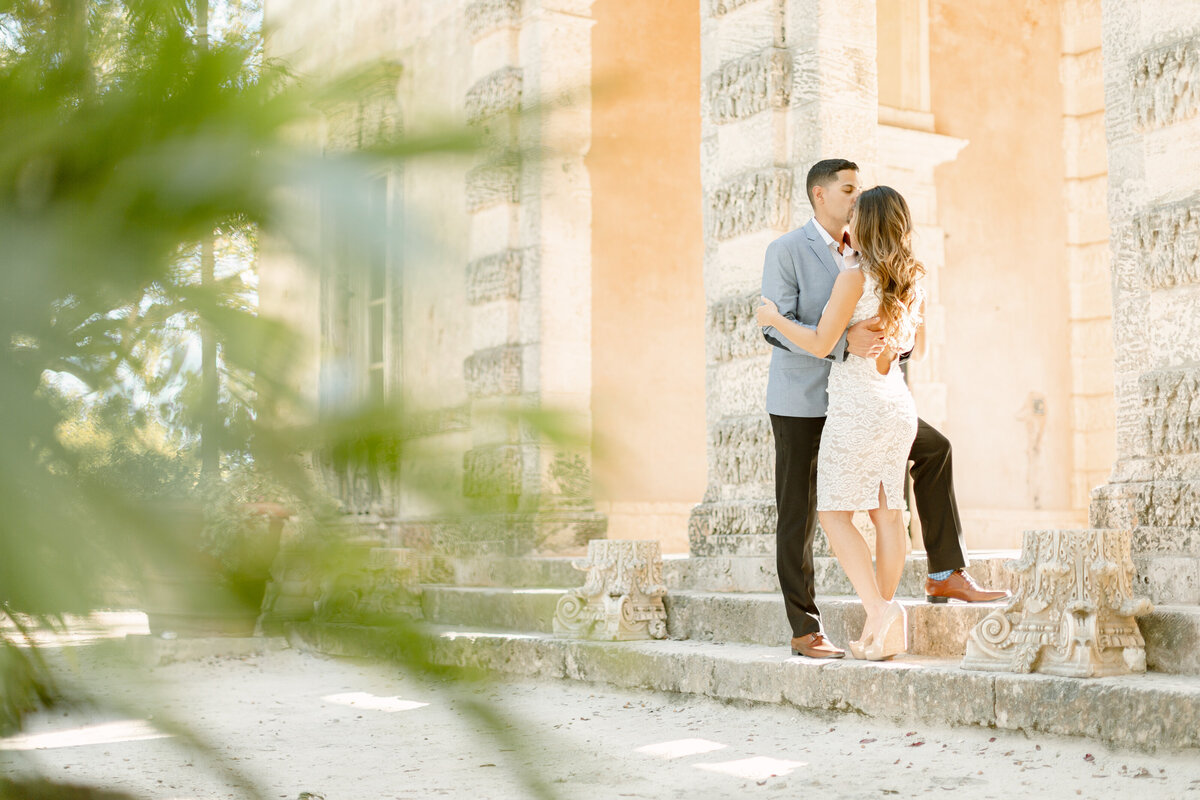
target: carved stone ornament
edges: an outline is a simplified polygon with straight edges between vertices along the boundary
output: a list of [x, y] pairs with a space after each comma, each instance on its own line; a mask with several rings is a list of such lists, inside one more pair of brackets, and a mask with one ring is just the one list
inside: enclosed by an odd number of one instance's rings
[[588, 543], [588, 560], [575, 562], [575, 568], [588, 572], [585, 584], [559, 599], [553, 622], [554, 634], [566, 637], [613, 641], [663, 639], [667, 636], [666, 615], [663, 600], [667, 590], [662, 577], [662, 560], [660, 543], [656, 541], [592, 540]]
[[1134, 60], [1132, 73], [1133, 109], [1138, 127], [1143, 130], [1153, 130], [1184, 121], [1200, 114], [1200, 38], [1188, 38], [1143, 52]]
[[1131, 558], [1131, 532], [1124, 530], [1091, 529], [1070, 531], [1028, 531], [1024, 534], [1022, 556], [1005, 564], [1018, 578], [1017, 589], [1008, 603], [985, 617], [969, 634], [963, 669], [1025, 673], [1036, 672], [1069, 677], [1099, 677], [1146, 671], [1145, 643], [1135, 618], [1153, 611], [1148, 599], [1132, 597], [1134, 567]]
[[358, 621], [366, 617], [401, 617], [411, 619], [421, 619], [423, 615], [420, 603], [421, 591], [418, 580], [418, 570], [414, 551], [406, 548], [385, 548], [373, 547], [366, 551], [351, 552], [344, 568], [325, 577], [322, 583], [321, 596], [315, 607], [317, 618], [326, 621]]

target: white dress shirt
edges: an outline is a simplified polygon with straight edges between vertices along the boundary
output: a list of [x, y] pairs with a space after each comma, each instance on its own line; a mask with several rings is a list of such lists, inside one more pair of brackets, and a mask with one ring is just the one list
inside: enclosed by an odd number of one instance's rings
[[822, 239], [830, 249], [839, 271], [843, 271], [857, 266], [857, 252], [845, 245], [845, 252], [839, 252], [839, 248], [843, 243], [835, 241], [825, 228], [814, 217], [813, 222]]

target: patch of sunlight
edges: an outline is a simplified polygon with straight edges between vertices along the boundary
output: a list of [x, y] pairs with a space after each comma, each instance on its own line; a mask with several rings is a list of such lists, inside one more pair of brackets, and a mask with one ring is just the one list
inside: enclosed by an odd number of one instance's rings
[[428, 703], [400, 699], [399, 697], [388, 697], [378, 696], [363, 692], [355, 692], [324, 696], [322, 701], [364, 709], [391, 712], [411, 710], [429, 705]]
[[564, 589], [548, 588], [515, 588], [510, 590], [512, 594], [516, 595], [523, 594], [551, 594], [558, 595], [563, 593]]
[[123, 639], [129, 634], [149, 634], [147, 617], [144, 612], [130, 611], [97, 611], [85, 616], [67, 615], [61, 627], [48, 628], [39, 626], [34, 618], [23, 615], [17, 615], [21, 622], [29, 631], [29, 639], [21, 635], [15, 625], [7, 619], [0, 623], [0, 631], [19, 647], [27, 647], [31, 644], [45, 648], [67, 647], [91, 644], [106, 639]]
[[745, 779], [754, 780], [760, 780], [777, 776], [786, 776], [799, 767], [806, 766], [806, 762], [791, 761], [760, 756], [740, 760], [710, 764], [694, 764], [696, 768], [712, 772], [726, 774]]
[[0, 750], [18, 751], [52, 749], [80, 746], [139, 741], [164, 738], [170, 738], [170, 735], [157, 730], [145, 720], [120, 720], [57, 731], [21, 735], [0, 739]]
[[683, 739], [644, 746], [636, 749], [636, 752], [642, 753], [667, 759], [671, 759], [706, 753], [725, 748], [728, 745], [704, 739]]

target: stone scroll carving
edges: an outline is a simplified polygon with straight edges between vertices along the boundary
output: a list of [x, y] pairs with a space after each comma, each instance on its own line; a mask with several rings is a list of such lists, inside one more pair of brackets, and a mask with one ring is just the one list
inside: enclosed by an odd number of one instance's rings
[[515, 67], [503, 67], [477, 81], [468, 92], [465, 105], [468, 124], [478, 124], [491, 117], [514, 112], [520, 109], [522, 92], [522, 70]]
[[769, 108], [785, 108], [789, 103], [792, 78], [792, 63], [790, 54], [786, 49], [771, 47], [761, 52], [727, 62], [710, 78], [708, 86], [711, 114], [714, 123], [721, 124], [747, 118]]
[[1149, 288], [1155, 289], [1200, 283], [1200, 195], [1194, 195], [1185, 201], [1152, 209], [1132, 220], [1136, 251], [1142, 255], [1144, 281]]
[[588, 572], [585, 584], [560, 598], [553, 621], [553, 633], [564, 637], [614, 641], [661, 639], [667, 636], [666, 615], [663, 599], [667, 591], [662, 579], [662, 560], [660, 544], [656, 541], [594, 540], [589, 541], [587, 561], [575, 562], [575, 568]]
[[769, 353], [770, 347], [763, 338], [762, 329], [757, 323], [755, 312], [759, 303], [760, 292], [756, 290], [750, 293], [733, 296], [711, 303], [706, 314], [706, 338], [714, 361], [722, 362]]
[[521, 12], [521, 0], [477, 0], [468, 5], [464, 12], [467, 30], [472, 39], [477, 39], [502, 27], [515, 27], [519, 23]]
[[1165, 369], [1142, 374], [1139, 379], [1139, 387], [1142, 400], [1143, 420], [1151, 453], [1158, 455], [1176, 455], [1200, 453], [1200, 371], [1193, 369]]
[[1200, 113], [1200, 39], [1190, 38], [1144, 52], [1134, 60], [1132, 71], [1133, 107], [1137, 125], [1143, 130], [1151, 130], [1182, 122]]
[[715, 479], [723, 483], [736, 484], [756, 483], [769, 484], [774, 481], [774, 459], [773, 436], [769, 420], [763, 413], [748, 417], [725, 418], [714, 424], [709, 435], [712, 445], [712, 466]]
[[746, 4], [755, 0], [710, 0], [709, 7], [711, 17], [719, 17], [729, 13]]
[[728, 240], [742, 234], [769, 228], [782, 231], [788, 227], [792, 188], [792, 176], [789, 170], [782, 168], [773, 168], [744, 175], [717, 187], [707, 200], [713, 236], [718, 241]]
[[464, 377], [469, 397], [474, 398], [497, 396], [510, 396], [519, 394], [521, 389], [522, 369], [522, 348], [518, 345], [503, 345], [474, 352], [464, 362]]
[[1134, 567], [1130, 556], [1131, 534], [1126, 530], [1093, 529], [1069, 531], [1025, 531], [1021, 559], [1007, 562], [1006, 567], [1017, 576], [1017, 589], [1007, 604], [985, 617], [969, 634], [962, 668], [1023, 673], [1037, 672], [1068, 677], [1098, 677], [1146, 671], [1145, 643], [1135, 618], [1153, 610], [1148, 599], [1133, 597]]
[[366, 618], [394, 618], [421, 619], [423, 615], [420, 602], [419, 570], [415, 551], [405, 548], [389, 548], [373, 547], [368, 549], [350, 548], [345, 555], [346, 561], [341, 568], [325, 576], [322, 581], [321, 594], [315, 605], [315, 616], [322, 621], [360, 621]]
[[500, 299], [519, 300], [521, 284], [521, 271], [524, 263], [525, 251], [518, 249], [507, 249], [500, 252], [471, 261], [467, 268], [467, 299], [469, 304], [475, 305]]
[[466, 174], [466, 197], [468, 211], [474, 213], [498, 204], [515, 204], [519, 202], [520, 177], [520, 166], [514, 163], [482, 164]]

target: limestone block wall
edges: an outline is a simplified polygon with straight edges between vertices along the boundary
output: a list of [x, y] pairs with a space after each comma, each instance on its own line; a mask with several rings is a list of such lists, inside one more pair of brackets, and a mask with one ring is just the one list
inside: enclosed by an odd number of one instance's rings
[[956, 492], [969, 549], [1018, 548], [1024, 529], [1080, 527], [1084, 509], [1072, 507], [1071, 480], [1074, 470], [1074, 428], [1068, 274], [1063, 99], [1059, 86], [1063, 45], [1059, 0], [980, 0], [970, 3], [930, 0], [931, 109], [938, 133], [969, 141], [954, 160], [935, 169], [938, 222], [944, 230], [945, 262], [937, 281], [945, 318], [931, 321], [931, 334], [940, 324], [945, 334], [939, 359], [945, 376], [946, 422], [942, 430], [953, 443]]
[[[940, 430], [945, 429], [948, 417], [947, 400], [947, 382], [954, 379], [954, 370], [946, 363], [947, 311], [941, 289], [942, 272], [945, 268], [945, 231], [939, 223], [935, 168], [953, 160], [968, 141], [938, 134], [930, 131], [879, 124], [878, 164], [873, 171], [871, 183], [889, 185], [901, 192], [909, 203], [914, 225], [914, 250], [927, 271], [922, 283], [926, 294], [925, 325], [926, 351], [922, 357], [912, 359], [907, 363], [906, 376], [921, 418]], [[912, 515], [910, 523], [914, 543], [919, 544], [920, 521], [918, 515]], [[904, 119], [920, 118], [915, 114], [905, 114]]]
[[[487, 145], [465, 178], [469, 219], [467, 293], [473, 319], [470, 328], [471, 351], [462, 364], [473, 417], [480, 422], [515, 402], [526, 408], [543, 407], [572, 415], [581, 431], [590, 431], [591, 364], [590, 289], [590, 183], [583, 159], [590, 145], [590, 0], [474, 0], [463, 11], [471, 47], [471, 83], [463, 98], [466, 121], [484, 131]], [[530, 542], [570, 548], [604, 532], [603, 519], [592, 512], [591, 469], [587, 445], [566, 452], [551, 446], [529, 426], [498, 423], [474, 425], [472, 447], [464, 456], [463, 492], [482, 511], [519, 516], [521, 526], [531, 526]]]
[[773, 466], [774, 448], [764, 403], [769, 351], [753, 318], [766, 246], [784, 232], [804, 223], [811, 214], [803, 185], [808, 169], [817, 160], [841, 154], [868, 164], [876, 162], [877, 113], [874, 3], [863, 0], [705, 0], [701, 7], [701, 175], [704, 198], [704, 278], [706, 311], [708, 478], [703, 502], [694, 510], [688, 528], [692, 556], [773, 553], [775, 525]]
[[658, 539], [664, 553], [687, 553], [688, 517], [705, 489], [705, 380], [702, 202], [700, 178], [700, 17], [698, 0], [657, 0], [653, 3], [597, 0], [592, 5], [592, 138], [586, 159], [592, 191], [592, 293], [592, 417], [595, 440], [594, 478], [597, 509], [606, 515], [609, 539]]
[[[461, 371], [446, 366], [460, 364], [467, 355], [465, 313], [466, 221], [461, 177], [467, 166], [459, 158], [436, 162], [408, 162], [403, 169], [381, 170], [373, 179], [381, 183], [392, 223], [407, 222], [408, 230], [394, 229], [387, 256], [393, 282], [385, 346], [387, 395], [402, 396], [419, 410], [410, 429], [412, 455], [405, 458], [401, 470], [418, 480], [461, 481], [462, 453], [469, 443], [465, 382]], [[306, 80], [318, 81], [368, 62], [382, 60], [399, 65], [399, 76], [391, 75], [362, 103], [325, 109], [325, 121], [299, 134], [319, 148], [333, 153], [357, 147], [377, 132], [394, 130], [403, 118], [405, 130], [416, 135], [437, 131], [442, 122], [459, 114], [459, 99], [469, 86], [467, 38], [457, 19], [462, 10], [457, 4], [272, 0], [266, 8], [268, 54], [283, 59]], [[297, 369], [297, 389], [309, 401], [310, 411], [339, 397], [353, 398], [358, 389], [344, 390], [360, 366], [342, 361], [348, 338], [365, 338], [364, 321], [331, 306], [337, 286], [349, 276], [330, 274], [324, 286], [316, 265], [273, 250], [269, 241], [263, 247], [271, 256], [261, 268], [262, 312], [287, 320], [305, 336], [308, 345]], [[329, 257], [329, 221], [323, 197], [295, 198], [296, 226], [310, 234], [312, 250]], [[388, 518], [401, 508], [415, 517], [430, 511], [420, 495], [387, 497], [387, 508], [372, 509]]]
[[1113, 316], [1116, 386], [1116, 461], [1109, 483], [1092, 493], [1092, 526], [1132, 528], [1134, 558], [1141, 590], [1157, 603], [1200, 603], [1200, 435], [1200, 313], [1200, 265], [1197, 246], [1200, 236], [1200, 80], [1200, 4], [1160, 1], [1105, 0], [1103, 7], [1104, 82], [1109, 176], [1108, 201], [1113, 271]]
[[[603, 532], [603, 520], [591, 511], [590, 463], [586, 444], [569, 451], [551, 448], [529, 427], [492, 414], [504, 408], [545, 406], [571, 414], [585, 437], [590, 425], [590, 191], [583, 159], [590, 142], [590, 0], [460, 0], [444, 3], [373, 0], [277, 0], [268, 5], [269, 53], [287, 59], [301, 74], [328, 75], [377, 58], [399, 62], [402, 76], [391, 90], [397, 105], [406, 109], [407, 132], [419, 135], [445, 131], [447, 122], [471, 125], [482, 133], [486, 148], [475, 156], [413, 161], [386, 175], [391, 206], [407, 225], [395, 242], [390, 265], [398, 277], [396, 325], [388, 330], [389, 390], [418, 410], [403, 471], [417, 481], [442, 487], [457, 484], [470, 505], [484, 514], [467, 534], [471, 538], [573, 541]], [[391, 510], [393, 538], [418, 544], [440, 537], [447, 529], [428, 518], [441, 511], [416, 494], [399, 497]], [[307, 133], [334, 151], [354, 147], [381, 114], [372, 109], [334, 109], [325, 128]], [[323, 330], [309, 304], [293, 304], [299, 328]], [[314, 285], [305, 296], [327, 297], [330, 292]]]
[[1063, 145], [1065, 158], [1066, 262], [1069, 289], [1069, 319], [1073, 461], [1071, 484], [1071, 507], [1086, 510], [1091, 490], [1107, 481], [1115, 453], [1115, 410], [1113, 390], [1112, 304], [1107, 205], [1107, 151], [1105, 146], [1101, 0], [1063, 0], [1061, 4], [1062, 46], [1060, 73], [1063, 90]]

